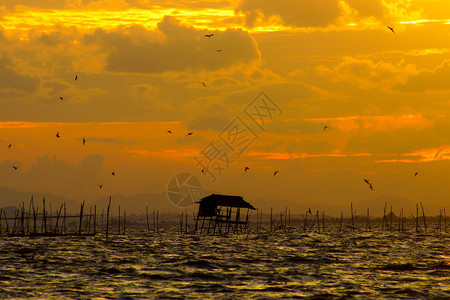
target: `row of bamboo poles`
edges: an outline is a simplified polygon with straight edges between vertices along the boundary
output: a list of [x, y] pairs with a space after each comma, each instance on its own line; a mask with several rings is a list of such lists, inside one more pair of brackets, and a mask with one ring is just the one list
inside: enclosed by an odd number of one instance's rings
[[[302, 215], [303, 220], [297, 219], [291, 220], [290, 210], [286, 207], [285, 211], [279, 212], [279, 219], [274, 215], [272, 207], [270, 210], [270, 214], [264, 223], [262, 210], [256, 209], [256, 232], [268, 230], [270, 232], [282, 231], [287, 232], [297, 228], [303, 229], [304, 232], [325, 232], [327, 228], [326, 221], [330, 229], [335, 228], [338, 232], [350, 230], [355, 231], [365, 227], [365, 231], [371, 231], [374, 227], [380, 223], [380, 218], [370, 218], [370, 212], [368, 208], [365, 220], [361, 218], [363, 216], [356, 216], [357, 211], [353, 209], [353, 205], [351, 202], [350, 209], [350, 217], [345, 218], [342, 211], [339, 219], [326, 217], [325, 211], [319, 212], [320, 211], [312, 212], [310, 208]], [[427, 232], [430, 226], [427, 223], [427, 217], [422, 203], [417, 203], [415, 217], [411, 212], [411, 216], [405, 216], [403, 208], [400, 209], [398, 216], [395, 216], [392, 206], [390, 206], [390, 213], [387, 213], [388, 206], [386, 202], [384, 209], [384, 213], [381, 219], [381, 231], [394, 231], [405, 232], [414, 229], [416, 233], [423, 232]], [[447, 232], [447, 217], [445, 208], [440, 209], [437, 225], [434, 230], [438, 232]], [[357, 227], [355, 219], [359, 219]], [[263, 223], [268, 225], [266, 230]], [[301, 225], [294, 226], [293, 223]], [[339, 223], [338, 227], [336, 223]]]
[[[27, 210], [24, 202], [21, 203], [16, 211], [14, 217], [7, 217], [6, 211], [0, 208], [0, 235], [15, 236], [56, 236], [71, 235], [86, 236], [95, 235], [101, 233], [107, 236], [111, 234], [126, 234], [127, 217], [126, 210], [121, 214], [121, 207], [118, 205], [118, 217], [115, 218], [110, 212], [111, 204], [111, 196], [109, 200], [106, 211], [106, 214], [102, 208], [101, 214], [97, 212], [97, 206], [89, 207], [89, 213], [86, 214], [85, 203], [81, 203], [79, 215], [68, 215], [65, 203], [61, 204], [54, 214], [50, 203], [48, 210], [45, 197], [42, 199], [42, 209], [36, 204], [32, 196]], [[153, 210], [152, 227], [150, 221], [148, 207], [146, 207], [146, 222], [147, 232], [159, 232], [159, 210]]]
[[[382, 218], [370, 218], [370, 212], [367, 208], [366, 217], [356, 215], [357, 211], [353, 209], [352, 202], [350, 208], [350, 216], [345, 218], [342, 211], [339, 219], [326, 217], [325, 211], [320, 212], [308, 210], [302, 215], [303, 219], [291, 219], [291, 211], [286, 207], [277, 217], [271, 207], [269, 216], [263, 214], [262, 210], [256, 209], [256, 220], [252, 226], [248, 226], [247, 232], [253, 231], [258, 232], [289, 232], [295, 229], [305, 232], [314, 232], [323, 233], [328, 230], [347, 231], [365, 230], [370, 231], [381, 226], [381, 231], [389, 231], [408, 232], [414, 229], [417, 233], [430, 231], [447, 232], [447, 217], [445, 208], [440, 209], [437, 224], [432, 228], [427, 222], [427, 217], [422, 203], [417, 203], [415, 215], [405, 216], [402, 207], [399, 212], [399, 216], [395, 216], [391, 205], [389, 214], [387, 202], [384, 207], [384, 213]], [[32, 197], [27, 209], [24, 202], [17, 209], [14, 217], [7, 217], [5, 210], [0, 209], [0, 235], [15, 236], [34, 236], [87, 235], [105, 234], [107, 236], [111, 234], [126, 234], [127, 217], [126, 210], [122, 214], [120, 205], [118, 209], [118, 217], [114, 218], [110, 212], [111, 204], [111, 196], [105, 213], [103, 209], [99, 214], [95, 205], [89, 209], [87, 214], [84, 201], [80, 207], [80, 213], [76, 215], [68, 215], [64, 202], [53, 214], [51, 206], [47, 211], [45, 196], [42, 201], [42, 208], [38, 207]], [[147, 233], [159, 233], [160, 228], [159, 221], [159, 210], [153, 210], [150, 214], [147, 206], [145, 217], [133, 221], [139, 224], [145, 224]], [[194, 229], [188, 223], [196, 220], [196, 213], [192, 214], [191, 220], [186, 209], [179, 217], [180, 234], [194, 233]], [[248, 216], [246, 221], [250, 222]]]

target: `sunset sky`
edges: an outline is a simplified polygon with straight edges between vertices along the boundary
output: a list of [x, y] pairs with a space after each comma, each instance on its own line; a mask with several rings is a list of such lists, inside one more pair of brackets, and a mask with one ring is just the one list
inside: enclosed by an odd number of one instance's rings
[[[2, 0], [0, 4], [0, 186], [31, 192], [48, 192], [88, 202], [110, 194], [164, 193], [172, 176], [182, 172], [194, 173], [201, 181], [203, 189], [217, 193], [241, 195], [250, 201], [255, 198], [282, 199], [300, 203], [321, 203], [345, 205], [387, 195], [442, 207], [450, 205], [450, 2], [446, 0], [232, 0], [228, 1], [102, 0]], [[224, 142], [235, 120], [240, 120], [252, 132], [253, 140], [238, 154], [226, 151], [231, 161], [220, 174], [212, 166], [204, 173], [198, 162], [212, 143], [223, 151], [228, 149]], [[259, 127], [245, 111], [262, 95], [279, 109]], [[373, 191], [363, 179], [372, 181]]]

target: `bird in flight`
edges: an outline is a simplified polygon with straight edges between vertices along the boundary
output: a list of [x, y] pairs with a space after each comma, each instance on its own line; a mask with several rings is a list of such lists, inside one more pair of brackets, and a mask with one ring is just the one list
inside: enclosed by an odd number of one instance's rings
[[97, 185], [101, 190], [103, 186], [103, 184], [97, 184]]
[[12, 145], [13, 144], [9, 144], [8, 147], [8, 149], [11, 149]]
[[393, 27], [387, 26], [388, 30], [389, 28], [394, 34], [395, 32]]
[[201, 172], [204, 173], [205, 173], [205, 169], [202, 169]]
[[434, 159], [437, 159], [438, 158], [441, 151], [441, 149], [439, 149], [436, 154], [435, 153]]
[[170, 134], [173, 134], [171, 130], [166, 131]]
[[60, 138], [60, 135], [58, 131], [56, 134], [57, 139], [58, 138]]
[[203, 81], [202, 84], [205, 88], [206, 86], [206, 85]]
[[415, 178], [417, 176], [419, 172], [415, 172], [415, 176], [414, 174]]
[[325, 132], [326, 129], [330, 129], [326, 124], [323, 129]]
[[16, 166], [12, 166], [13, 169], [16, 170], [19, 168]]
[[373, 187], [372, 183], [370, 183], [370, 181], [366, 179], [363, 180], [368, 184], [370, 189], [374, 190]]
[[78, 79], [77, 75], [75, 75], [75, 81]]
[[62, 102], [64, 100], [62, 96], [59, 97], [59, 98]]
[[192, 135], [194, 133], [192, 132], [188, 132], [187, 135], [188, 136]]
[[278, 170], [274, 172], [273, 175], [275, 177], [279, 171]]
[[115, 172], [114, 171], [110, 174], [113, 176], [115, 176]]
[[244, 172], [245, 172], [249, 170], [249, 167], [245, 167]]
[[215, 35], [213, 34], [204, 34], [206, 35], [204, 36], [209, 38]]
[[84, 137], [83, 137], [82, 141], [83, 147], [85, 145], [86, 141]]
[[218, 52], [222, 52], [224, 50], [220, 49], [215, 50]]

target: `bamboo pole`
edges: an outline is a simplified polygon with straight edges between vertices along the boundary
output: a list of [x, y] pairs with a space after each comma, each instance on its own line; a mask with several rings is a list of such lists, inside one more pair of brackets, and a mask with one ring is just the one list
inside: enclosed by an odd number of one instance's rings
[[64, 201], [64, 216], [63, 223], [64, 229], [64, 233], [67, 234], [66, 219], [66, 204]]
[[179, 215], [180, 223], [180, 234], [183, 234], [183, 213], [181, 213], [180, 217]]
[[390, 211], [390, 222], [389, 231], [391, 231], [393, 226], [393, 208], [391, 204]]
[[27, 224], [27, 234], [31, 233], [29, 231], [29, 227], [31, 219], [31, 210], [33, 199], [33, 195], [32, 195], [30, 200], [28, 213]]
[[45, 197], [44, 195], [43, 202], [43, 219], [42, 223], [43, 229], [40, 231], [43, 231], [45, 233], [47, 232], [46, 227], [46, 214], [45, 201]]
[[418, 203], [416, 203], [416, 219], [415, 217], [416, 223], [416, 232], [419, 232], [419, 220], [418, 222], [419, 216], [418, 217], [419, 212]]
[[110, 209], [111, 199], [111, 195], [109, 198], [109, 202], [107, 208], [106, 224], [106, 237], [108, 237], [109, 231], [109, 217]]
[[84, 204], [84, 200], [83, 203], [81, 205], [80, 209], [79, 224], [79, 230], [78, 234], [81, 235], [82, 229], [82, 220], [83, 216]]
[[94, 229], [94, 235], [96, 234], [97, 222], [96, 206], [95, 204], [94, 207], [94, 226], [93, 231]]
[[150, 231], [149, 222], [148, 207], [149, 206], [146, 206], [146, 215], [147, 229], [147, 233], [148, 235]]
[[154, 208], [152, 213], [153, 221], [153, 232], [156, 232], [156, 224], [155, 220], [156, 220], [155, 216], [155, 212]]
[[159, 233], [159, 210], [157, 210], [156, 215], [156, 232]]
[[123, 219], [124, 217], [123, 222], [123, 233], [125, 236], [126, 230], [126, 211], [124, 211], [124, 215]]
[[322, 232], [325, 233], [325, 212], [323, 209], [322, 214]]
[[422, 204], [422, 202], [420, 202], [421, 207], [423, 215], [423, 219], [424, 223], [425, 233], [427, 230], [426, 217], [425, 215], [424, 208]]
[[6, 211], [4, 209], [3, 212], [6, 226], [6, 234], [10, 233], [9, 232], [9, 227], [8, 220], [6, 215]]
[[60, 216], [63, 206], [63, 204], [61, 204], [59, 211], [57, 215], [57, 217], [55, 226], [54, 230], [56, 234], [57, 233], [59, 221]]
[[188, 231], [188, 219], [187, 208], [185, 208], [185, 232], [187, 235]]
[[351, 216], [352, 230], [355, 231], [354, 222], [353, 207], [352, 202], [351, 205]]
[[273, 221], [272, 217], [273, 213], [272, 211], [272, 207], [271, 206], [270, 220], [270, 232], [272, 232]]
[[121, 216], [120, 205], [118, 207], [119, 214], [118, 215], [118, 234], [120, 235], [121, 220]]
[[341, 232], [343, 219], [343, 213], [341, 210], [340, 224], [339, 228], [339, 232]]
[[90, 232], [91, 228], [92, 212], [92, 207], [91, 205], [89, 213], [89, 217], [87, 227], [88, 227], [87, 232], [89, 235], [91, 231]]
[[446, 213], [446, 209], [445, 206], [443, 210], [444, 212], [444, 227], [446, 233], [447, 231], [447, 218]]

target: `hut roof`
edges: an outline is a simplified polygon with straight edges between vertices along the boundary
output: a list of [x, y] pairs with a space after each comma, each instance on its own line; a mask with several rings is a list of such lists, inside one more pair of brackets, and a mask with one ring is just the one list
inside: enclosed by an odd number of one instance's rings
[[208, 196], [203, 198], [200, 201], [196, 202], [202, 204], [200, 205], [215, 206], [224, 206], [233, 207], [248, 208], [254, 210], [255, 208], [249, 203], [244, 200], [242, 196], [221, 195], [219, 194], [212, 194]]

